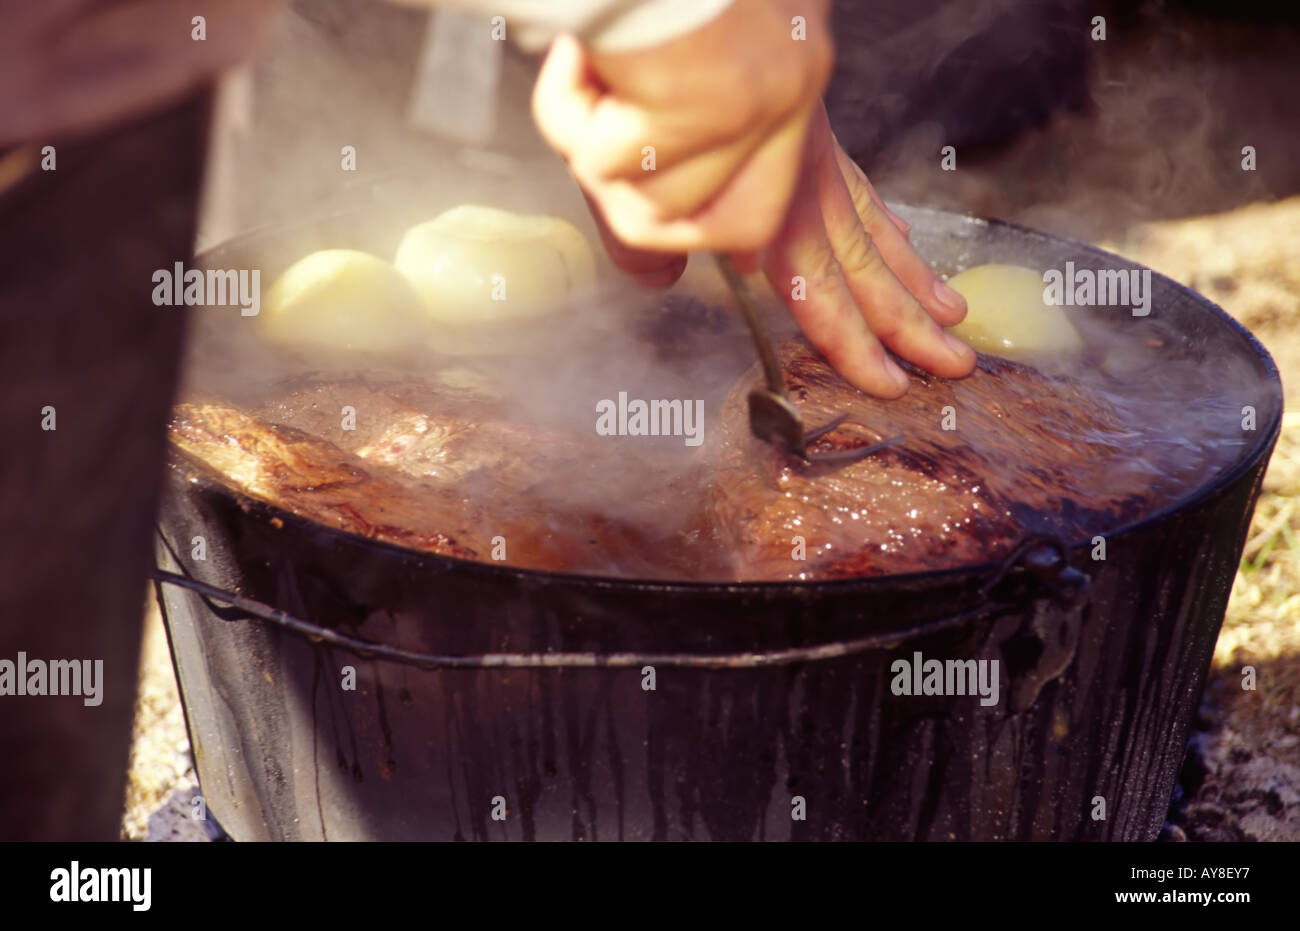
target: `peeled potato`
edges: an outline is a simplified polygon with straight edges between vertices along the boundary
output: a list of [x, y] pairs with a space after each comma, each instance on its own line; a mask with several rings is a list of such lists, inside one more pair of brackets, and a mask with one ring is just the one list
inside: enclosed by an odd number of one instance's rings
[[1082, 347], [1082, 340], [1064, 308], [1045, 303], [1042, 272], [1014, 265], [990, 264], [970, 268], [952, 277], [947, 283], [967, 300], [968, 316], [950, 331], [980, 351], [1015, 359], [1047, 354], [1077, 353]]
[[326, 348], [386, 352], [401, 350], [424, 338], [428, 326], [418, 294], [404, 276], [389, 263], [365, 252], [339, 249], [314, 252], [289, 267], [272, 286], [264, 300], [260, 320], [263, 336], [274, 342]]
[[558, 217], [518, 214], [485, 206], [463, 205], [406, 231], [397, 251], [394, 264], [410, 280], [424, 300], [426, 311], [437, 321], [454, 327], [482, 325], [537, 316], [558, 305], [572, 290], [591, 284], [595, 273], [594, 256], [585, 236], [573, 225]]

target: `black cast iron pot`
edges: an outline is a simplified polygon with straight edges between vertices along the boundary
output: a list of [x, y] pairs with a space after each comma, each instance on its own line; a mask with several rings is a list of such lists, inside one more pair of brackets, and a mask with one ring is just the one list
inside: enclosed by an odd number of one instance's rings
[[[1152, 316], [1172, 325], [1210, 373], [1221, 356], [1245, 358], [1260, 378], [1243, 402], [1257, 408], [1259, 425], [1232, 466], [1173, 506], [1107, 534], [1105, 560], [1093, 560], [1090, 541], [1028, 540], [1004, 562], [915, 575], [809, 584], [647, 583], [548, 573], [442, 558], [340, 532], [243, 495], [175, 452], [160, 520], [159, 586], [203, 794], [209, 809], [235, 839], [920, 839], [1151, 840], [1162, 824], [1282, 412], [1279, 376], [1264, 349], [1217, 306], [1155, 274]], [[1137, 267], [1097, 249], [1006, 224], [920, 209], [904, 211], [919, 250], [942, 267], [1011, 260], [1044, 267]], [[975, 696], [896, 696], [891, 690], [893, 660], [998, 659], [1000, 701], [987, 707]], [[205, 257], [211, 267], [240, 267], [282, 240], [253, 237], [229, 243]], [[189, 559], [195, 536], [206, 538], [207, 560]], [[355, 691], [342, 688], [348, 666], [355, 671]], [[321, 232], [318, 244], [350, 245]]]

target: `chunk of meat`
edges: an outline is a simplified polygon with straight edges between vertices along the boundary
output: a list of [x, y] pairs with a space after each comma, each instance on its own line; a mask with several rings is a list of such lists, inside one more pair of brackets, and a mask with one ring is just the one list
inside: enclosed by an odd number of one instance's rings
[[[177, 405], [170, 429], [174, 444], [248, 493], [307, 518], [347, 531], [439, 554], [487, 561], [498, 558], [515, 567], [648, 578], [686, 578], [721, 571], [697, 479], [641, 483], [635, 463], [619, 462], [608, 446], [491, 417], [485, 407], [475, 417], [466, 409], [456, 411], [420, 386], [369, 387], [347, 381], [296, 386], [248, 413], [218, 403]], [[630, 488], [639, 499], [607, 509], [573, 477], [581, 469], [607, 485], [606, 500]], [[341, 414], [345, 404], [355, 412], [355, 429], [343, 429]]]
[[432, 490], [414, 494], [401, 485], [367, 470], [358, 461], [335, 446], [292, 427], [270, 424], [222, 404], [177, 404], [168, 432], [179, 448], [236, 484], [242, 491], [297, 514], [352, 533], [448, 556], [475, 558], [479, 551], [468, 542], [476, 535], [468, 528], [472, 515], [464, 503]]
[[1149, 488], [1137, 475], [1113, 468], [1130, 435], [1111, 405], [1076, 382], [1001, 359], [981, 356], [975, 373], [962, 380], [946, 380], [912, 368], [911, 390], [901, 399], [884, 401], [866, 396], [844, 381], [801, 339], [778, 346], [787, 388], [810, 428], [846, 413], [851, 420], [818, 442], [814, 449], [850, 449], [902, 433], [903, 441], [865, 459], [847, 464], [809, 465], [751, 437], [748, 426], [746, 394], [761, 381], [757, 367], [729, 393], [719, 420], [724, 439], [710, 495], [719, 532], [732, 551], [732, 575], [741, 580], [809, 579], [868, 576], [940, 569], [1002, 556], [1027, 535], [1049, 532], [1071, 540], [1115, 527], [1141, 514]]
[[[581, 447], [572, 438], [514, 423], [503, 417], [493, 399], [470, 397], [455, 398], [418, 383], [372, 384], [350, 379], [332, 382], [310, 382], [289, 387], [253, 410], [266, 421], [297, 427], [371, 463], [380, 464], [440, 488], [456, 488], [480, 502], [507, 500], [538, 489], [557, 469], [569, 470], [600, 451]], [[348, 428], [343, 427], [343, 407], [352, 410]]]

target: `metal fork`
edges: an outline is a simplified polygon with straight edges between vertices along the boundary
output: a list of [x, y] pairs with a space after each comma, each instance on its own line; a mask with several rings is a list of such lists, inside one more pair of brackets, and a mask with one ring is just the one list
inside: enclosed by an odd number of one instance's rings
[[850, 462], [862, 459], [901, 441], [904, 435], [899, 434], [866, 447], [830, 452], [810, 452], [809, 445], [819, 438], [828, 434], [847, 421], [848, 414], [841, 415], [822, 427], [805, 432], [803, 419], [787, 393], [778, 362], [747, 285], [726, 256], [715, 253], [717, 265], [741, 309], [754, 340], [764, 372], [766, 387], [754, 389], [748, 396], [749, 423], [752, 434], [759, 439], [788, 450], [808, 463]]

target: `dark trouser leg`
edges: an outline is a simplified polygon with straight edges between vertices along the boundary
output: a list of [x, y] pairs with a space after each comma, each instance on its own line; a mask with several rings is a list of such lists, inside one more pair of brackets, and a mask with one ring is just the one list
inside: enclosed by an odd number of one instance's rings
[[[78, 141], [32, 140], [56, 145], [57, 171], [37, 171], [0, 195], [0, 660], [16, 660], [20, 650], [30, 659], [103, 660], [102, 705], [88, 708], [80, 696], [0, 696], [0, 839], [117, 839], [122, 810], [143, 607], [163, 458], [165, 420], [174, 393], [188, 309], [153, 306], [151, 273], [191, 258], [209, 105], [206, 92], [162, 112]], [[57, 430], [42, 431], [42, 408], [54, 407]]]

